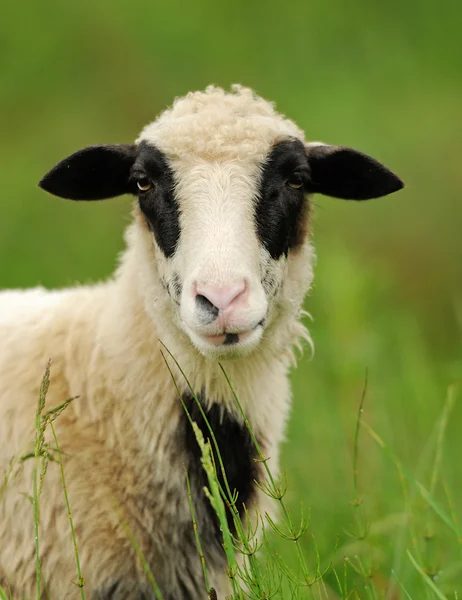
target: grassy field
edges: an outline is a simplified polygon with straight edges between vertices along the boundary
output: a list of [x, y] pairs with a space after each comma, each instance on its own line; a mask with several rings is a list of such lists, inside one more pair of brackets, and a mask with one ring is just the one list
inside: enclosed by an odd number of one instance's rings
[[[326, 562], [333, 551], [337, 535], [339, 546], [334, 556], [334, 566], [342, 571], [342, 563], [347, 558], [351, 580], [356, 580], [358, 598], [456, 598], [462, 595], [462, 540], [460, 536], [462, 480], [458, 458], [462, 451], [459, 429], [462, 416], [462, 365], [459, 361], [441, 357], [427, 340], [414, 313], [395, 298], [392, 283], [384, 272], [361, 265], [343, 250], [321, 249], [316, 290], [306, 305], [316, 317], [312, 328], [317, 352], [312, 360], [303, 356], [294, 375], [295, 407], [284, 455], [293, 506], [300, 497], [311, 507], [311, 532]], [[439, 596], [431, 590], [413, 564], [408, 552], [447, 596]], [[359, 407], [367, 376], [367, 384], [356, 447], [355, 438]], [[410, 596], [400, 590], [392, 591], [399, 580]], [[308, 535], [306, 551], [313, 556]], [[334, 587], [332, 575], [327, 579]]]
[[[111, 272], [130, 210], [127, 198], [85, 206], [50, 198], [35, 188], [37, 181], [58, 160], [82, 146], [102, 142], [127, 142], [176, 95], [214, 83], [227, 86], [236, 81], [252, 86], [305, 128], [309, 138], [354, 146], [382, 160], [400, 175], [408, 187], [397, 196], [359, 205], [317, 197], [314, 233], [318, 256], [315, 285], [305, 305], [313, 317], [314, 358], [307, 349], [293, 374], [294, 407], [283, 455], [289, 486], [287, 501], [296, 518], [301, 500], [311, 511], [311, 524], [301, 544], [315, 573], [317, 545], [322, 568], [332, 562], [325, 588], [315, 586], [306, 594], [315, 598], [407, 599], [462, 598], [462, 485], [460, 424], [462, 420], [462, 216], [460, 165], [462, 48], [458, 40], [462, 5], [452, 0], [437, 5], [427, 0], [314, 3], [221, 3], [202, 0], [181, 10], [165, 2], [147, 5], [139, 0], [95, 3], [30, 2], [2, 6], [2, 31], [0, 35], [0, 152], [2, 201], [0, 205], [0, 287], [59, 286], [104, 278]], [[298, 567], [292, 544], [275, 538], [283, 559]], [[357, 437], [358, 412], [367, 376], [367, 388]], [[333, 569], [340, 575], [341, 591]]]

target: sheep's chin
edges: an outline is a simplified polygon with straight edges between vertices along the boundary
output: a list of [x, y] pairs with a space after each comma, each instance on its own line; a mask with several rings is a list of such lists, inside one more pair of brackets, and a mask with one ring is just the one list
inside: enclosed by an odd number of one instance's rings
[[256, 349], [263, 335], [263, 326], [258, 325], [253, 330], [237, 334], [237, 340], [232, 336], [224, 334], [217, 336], [203, 336], [188, 328], [187, 333], [193, 344], [199, 351], [203, 355], [207, 358], [222, 359], [240, 358], [249, 354]]

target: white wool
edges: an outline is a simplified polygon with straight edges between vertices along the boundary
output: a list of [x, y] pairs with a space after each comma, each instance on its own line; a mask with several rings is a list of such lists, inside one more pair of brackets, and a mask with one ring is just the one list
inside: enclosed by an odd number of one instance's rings
[[209, 160], [230, 159], [251, 160], [256, 163], [263, 161], [271, 145], [277, 141], [289, 137], [295, 137], [304, 141], [304, 134], [293, 122], [276, 112], [272, 103], [256, 96], [251, 89], [235, 85], [231, 94], [211, 85], [203, 92], [193, 92], [175, 101], [173, 107], [165, 111], [152, 123], [144, 128], [138, 140], [148, 140], [153, 142], [172, 159], [191, 155]]

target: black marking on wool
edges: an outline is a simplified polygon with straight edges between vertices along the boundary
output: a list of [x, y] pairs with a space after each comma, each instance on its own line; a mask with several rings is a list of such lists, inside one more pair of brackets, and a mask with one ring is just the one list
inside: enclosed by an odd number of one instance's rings
[[162, 286], [167, 293], [170, 298], [174, 302], [178, 305], [180, 305], [180, 301], [176, 298], [174, 292], [172, 295], [171, 287], [171, 283], [167, 283], [164, 277], [161, 277], [160, 281]]
[[205, 325], [213, 323], [216, 319], [218, 317], [219, 311], [218, 307], [217, 307], [204, 296], [200, 294], [197, 294], [195, 299], [196, 303], [196, 307], [199, 321]]
[[[288, 254], [289, 250], [294, 249], [301, 245], [305, 239], [308, 204], [305, 194], [309, 191], [310, 175], [310, 169], [304, 146], [299, 140], [285, 140], [274, 145], [263, 167], [255, 216], [256, 216], [257, 231], [260, 241], [268, 251], [272, 259], [276, 260]], [[302, 187], [298, 189], [291, 188], [288, 183], [295, 174], [302, 182]]]
[[180, 211], [178, 202], [175, 195], [175, 187], [173, 173], [165, 155], [155, 147], [142, 141], [138, 147], [138, 154], [131, 171], [131, 178], [135, 183], [138, 178], [148, 178], [153, 186], [147, 191], [138, 191], [139, 205], [153, 232], [157, 243], [166, 257], [171, 257], [175, 252], [180, 238], [180, 224], [179, 219]]
[[280, 283], [274, 272], [270, 267], [271, 266], [266, 266], [264, 274], [261, 278], [261, 282], [266, 295], [273, 296], [279, 291]]
[[[198, 399], [215, 436], [231, 493], [236, 490], [238, 494], [237, 507], [240, 515], [243, 515], [243, 504], [249, 507], [252, 501], [252, 496], [255, 489], [255, 481], [259, 475], [256, 462], [257, 454], [256, 450], [246, 426], [223, 408], [217, 404], [208, 405], [203, 394], [199, 394]], [[189, 465], [190, 477], [196, 480], [202, 493], [203, 486], [208, 485], [206, 474], [200, 461], [201, 453], [189, 420], [185, 414], [184, 418], [186, 451], [191, 458]], [[190, 393], [185, 393], [183, 399], [187, 410], [202, 432], [205, 439], [211, 439], [210, 431], [195, 400]], [[221, 547], [222, 541], [222, 535], [217, 518], [207, 498], [203, 494], [203, 501], [210, 516], [214, 523], [215, 537]], [[219, 483], [226, 489], [212, 439], [211, 444], [217, 466]], [[231, 513], [228, 510], [228, 521], [233, 531], [234, 527]]]
[[181, 295], [182, 291], [182, 284], [181, 279], [178, 273], [175, 272], [172, 277], [171, 285], [173, 289], [174, 293], [176, 299], [179, 299]]

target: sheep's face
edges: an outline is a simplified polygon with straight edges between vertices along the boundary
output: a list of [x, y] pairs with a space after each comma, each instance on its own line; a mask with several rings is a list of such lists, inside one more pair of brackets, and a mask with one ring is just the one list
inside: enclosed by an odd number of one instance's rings
[[[276, 142], [268, 148], [267, 156], [261, 161], [226, 158], [211, 160], [204, 157], [188, 156], [171, 159], [146, 139], [140, 142], [132, 173], [139, 189], [139, 206], [152, 233], [157, 271], [176, 317], [176, 321], [203, 354], [218, 356], [246, 353], [257, 345], [266, 327], [271, 325], [290, 294], [290, 310], [298, 311], [304, 294], [311, 278], [311, 264], [307, 232], [309, 216], [309, 199], [306, 193], [309, 177], [309, 165], [305, 145], [299, 139], [288, 139]], [[287, 281], [289, 265], [299, 254], [303, 255], [294, 281]]]
[[297, 313], [311, 281], [312, 254], [308, 238], [311, 193], [318, 192], [344, 198], [364, 199], [388, 194], [402, 187], [400, 180], [374, 159], [348, 148], [305, 143], [302, 132], [291, 122], [276, 113], [270, 104], [241, 89], [232, 95], [212, 88], [203, 93], [188, 95], [144, 129], [136, 144], [128, 146], [97, 146], [79, 152], [64, 160], [41, 181], [42, 187], [58, 195], [78, 199], [98, 199], [129, 192], [137, 195], [144, 226], [150, 229], [148, 260], [177, 324], [205, 356], [220, 357], [242, 355], [255, 348], [266, 330], [284, 323], [284, 315]]

